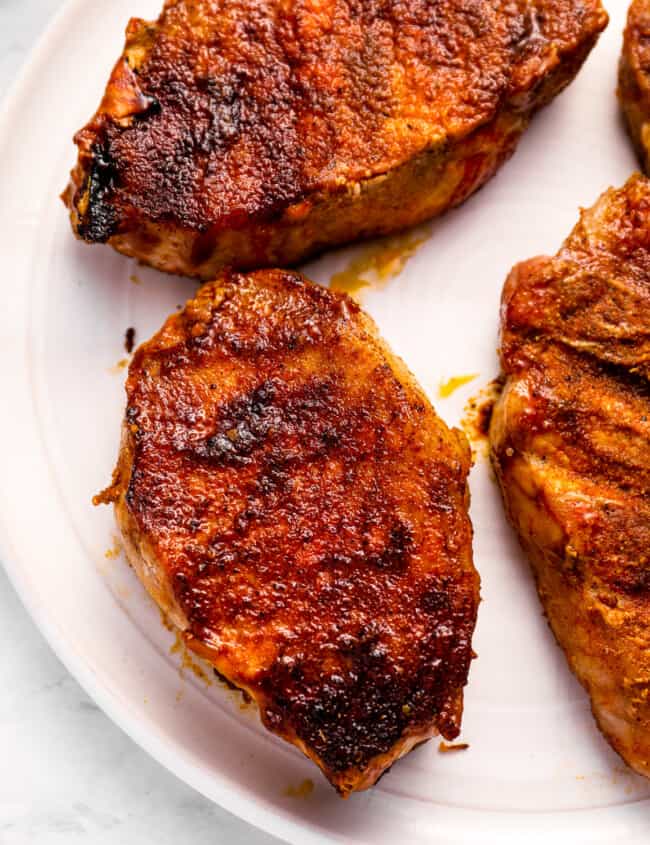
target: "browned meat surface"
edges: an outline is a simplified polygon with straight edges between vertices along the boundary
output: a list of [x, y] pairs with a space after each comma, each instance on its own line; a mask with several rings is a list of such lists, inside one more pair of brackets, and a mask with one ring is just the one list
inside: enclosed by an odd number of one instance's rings
[[453, 740], [459, 731], [479, 595], [479, 579], [472, 562], [467, 480], [471, 456], [463, 434], [444, 425], [404, 366], [381, 341], [371, 321], [349, 297], [320, 288], [296, 274], [276, 270], [247, 275], [228, 274], [204, 286], [182, 312], [170, 317], [157, 335], [137, 350], [129, 371], [123, 439], [113, 485], [99, 500], [114, 501], [129, 558], [153, 598], [183, 633], [188, 646], [209, 660], [222, 675], [256, 699], [265, 726], [311, 756], [342, 795], [371, 786], [398, 757], [436, 733]]
[[619, 83], [618, 94], [629, 132], [644, 170], [650, 174], [650, 0], [634, 0], [629, 8], [627, 25], [624, 32], [623, 47], [619, 68]]
[[574, 77], [608, 20], [599, 0], [333, 0], [316, 3], [311, 0], [168, 0], [156, 24], [134, 19], [128, 25], [125, 50], [116, 65], [97, 114], [76, 136], [80, 156], [66, 195], [75, 234], [89, 242], [105, 242], [160, 269], [207, 279], [227, 264], [242, 269], [293, 264], [326, 247], [407, 227], [461, 202], [488, 179], [513, 150], [532, 113], [553, 98]]
[[555, 258], [535, 258], [514, 268], [505, 286], [502, 308], [501, 361], [507, 380], [490, 425], [493, 458], [510, 518], [531, 561], [547, 617], [571, 667], [590, 695], [593, 712], [604, 735], [629, 765], [644, 776], [650, 773], [650, 181], [636, 175], [620, 190], [610, 189], [586, 212]]

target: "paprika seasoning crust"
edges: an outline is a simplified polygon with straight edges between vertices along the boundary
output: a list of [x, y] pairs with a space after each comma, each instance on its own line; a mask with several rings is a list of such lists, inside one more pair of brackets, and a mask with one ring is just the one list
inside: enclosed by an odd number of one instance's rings
[[624, 31], [622, 51], [619, 66], [619, 75], [618, 96], [628, 131], [644, 171], [650, 174], [650, 2], [646, 0], [633, 0], [629, 8], [626, 27]]
[[572, 669], [591, 697], [592, 710], [602, 732], [622, 758], [641, 775], [650, 776], [650, 394], [650, 181], [636, 174], [620, 189], [606, 191], [592, 208], [586, 211], [556, 256], [535, 258], [515, 267], [506, 282], [502, 303], [501, 360], [506, 382], [492, 416], [490, 435], [493, 459], [509, 517], [530, 560], [548, 621]]
[[374, 324], [349, 297], [314, 285], [296, 273], [274, 270], [245, 275], [229, 272], [207, 285], [134, 354], [126, 386], [127, 402], [120, 453], [112, 485], [97, 501], [114, 503], [128, 558], [153, 598], [181, 632], [187, 646], [212, 663], [218, 673], [256, 700], [265, 726], [309, 755], [342, 795], [371, 786], [401, 756], [436, 733], [451, 741], [459, 732], [479, 596], [479, 579], [472, 562], [472, 529], [468, 514], [470, 453], [464, 434], [445, 426], [403, 364], [378, 337]]
[[455, 206], [480, 187], [512, 153], [532, 114], [571, 82], [608, 20], [599, 0], [333, 0], [327, 2], [259, 0], [167, 0], [158, 22], [130, 21], [123, 54], [117, 61], [98, 111], [75, 138], [80, 154], [65, 196], [75, 234], [89, 243], [109, 243], [121, 252], [169, 272], [210, 279], [226, 265], [242, 269], [292, 265], [328, 247], [403, 229]]

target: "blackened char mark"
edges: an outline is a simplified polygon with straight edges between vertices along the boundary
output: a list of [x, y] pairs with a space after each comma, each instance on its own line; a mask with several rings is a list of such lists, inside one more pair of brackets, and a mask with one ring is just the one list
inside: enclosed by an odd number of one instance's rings
[[118, 226], [118, 218], [111, 200], [115, 186], [117, 172], [107, 144], [101, 145], [97, 144], [93, 147], [92, 154], [93, 158], [87, 185], [88, 201], [86, 213], [82, 216], [77, 230], [80, 237], [88, 242], [103, 243], [109, 240], [112, 235], [116, 233]]
[[[282, 731], [284, 725], [290, 725], [307, 745], [315, 750], [328, 768], [335, 772], [342, 772], [353, 766], [363, 769], [376, 755], [388, 752], [403, 736], [409, 726], [427, 723], [443, 708], [448, 696], [447, 678], [449, 654], [458, 644], [433, 631], [421, 644], [421, 655], [406, 667], [395, 662], [383, 640], [382, 626], [370, 626], [359, 630], [356, 636], [344, 635], [336, 642], [326, 644], [322, 652], [279, 655], [274, 665], [262, 681], [262, 688], [270, 692], [275, 702], [262, 713], [265, 721], [272, 729]], [[323, 665], [339, 664], [333, 671], [323, 671]], [[449, 727], [451, 738], [459, 732], [457, 728]], [[466, 659], [461, 667], [466, 670]]]
[[260, 450], [268, 451], [268, 462], [277, 466], [319, 459], [348, 444], [349, 433], [344, 431], [346, 424], [355, 428], [359, 423], [350, 412], [347, 417], [341, 414], [341, 400], [333, 378], [319, 379], [314, 378], [298, 389], [290, 389], [278, 379], [267, 380], [248, 395], [237, 399], [224, 407], [215, 431], [207, 438], [195, 444], [182, 444], [181, 449], [196, 459], [207, 462], [214, 467], [238, 467], [248, 464]]

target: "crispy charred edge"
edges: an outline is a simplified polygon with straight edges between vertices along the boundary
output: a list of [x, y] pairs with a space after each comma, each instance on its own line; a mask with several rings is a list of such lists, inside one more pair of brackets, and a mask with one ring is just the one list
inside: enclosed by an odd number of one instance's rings
[[234, 667], [208, 643], [192, 633], [188, 627], [183, 634], [187, 646], [212, 665], [228, 684], [242, 691], [256, 703], [263, 723], [268, 730], [296, 747], [316, 765], [341, 797], [346, 799], [353, 792], [363, 791], [371, 787], [402, 757], [409, 753], [414, 747], [427, 741], [434, 736], [441, 735], [451, 741], [459, 735], [459, 727], [450, 728], [452, 721], [459, 726], [463, 707], [463, 687], [456, 691], [448, 707], [447, 722], [445, 726], [440, 725], [441, 719], [430, 720], [427, 724], [417, 723], [407, 724], [396, 742], [387, 743], [387, 750], [373, 755], [368, 759], [346, 766], [332, 767], [330, 759], [321, 755], [309, 741], [300, 736], [290, 721], [277, 721], [277, 707], [274, 697], [266, 693], [262, 685], [244, 683]]
[[644, 46], [650, 37], [650, 6], [646, 0], [634, 0], [629, 9], [626, 27], [624, 31], [622, 50], [619, 63], [618, 88], [617, 92], [627, 130], [639, 160], [645, 172], [650, 175], [650, 74], [650, 51]]
[[[304, 193], [289, 204], [251, 214], [238, 227], [226, 228], [223, 221], [203, 222], [195, 228], [172, 221], [142, 219], [113, 203], [117, 175], [106, 140], [105, 125], [110, 119], [122, 124], [146, 115], [153, 105], [139, 91], [135, 77], [155, 36], [156, 25], [135, 19], [129, 23], [124, 53], [115, 66], [102, 105], [91, 122], [74, 137], [79, 149], [78, 161], [62, 198], [70, 210], [72, 228], [77, 236], [90, 243], [108, 242], [118, 251], [130, 257], [140, 258], [164, 271], [209, 280], [225, 265], [245, 270], [276, 265], [294, 266], [330, 247], [388, 234], [417, 224], [458, 205], [485, 184], [512, 154], [532, 115], [549, 102], [572, 81], [609, 21], [600, 3], [587, 19], [582, 37], [569, 48], [524, 57], [516, 72], [504, 106], [481, 126], [472, 128], [458, 137], [435, 143], [410, 160], [385, 173], [378, 172], [366, 179], [344, 182], [336, 187]], [[410, 210], [396, 226], [381, 206], [391, 207], [395, 195], [410, 195]]]
[[71, 172], [70, 182], [61, 197], [69, 209], [73, 231], [80, 238], [90, 243], [105, 243], [128, 223], [120, 215], [111, 198], [118, 183], [118, 174], [106, 135], [106, 125], [111, 122], [124, 127], [157, 111], [160, 104], [140, 90], [138, 82], [138, 71], [145, 59], [155, 37], [156, 24], [134, 18], [129, 21], [123, 53], [115, 64], [99, 108], [89, 123], [73, 137], [78, 149], [78, 157], [76, 165]]
[[[308, 741], [299, 736], [290, 720], [278, 720], [276, 703], [262, 685], [245, 683], [236, 668], [218, 649], [194, 630], [176, 595], [172, 580], [166, 576], [166, 569], [157, 564], [157, 554], [140, 525], [129, 500], [129, 495], [137, 446], [138, 429], [127, 413], [123, 423], [119, 458], [110, 486], [95, 497], [94, 504], [114, 504], [117, 523], [121, 530], [127, 559], [152, 598], [180, 633], [187, 647], [211, 664], [221, 677], [255, 701], [263, 722], [268, 729], [294, 745], [316, 764], [341, 796], [347, 798], [351, 792], [369, 789], [400, 758], [416, 746], [439, 734], [451, 741], [459, 735], [463, 704], [463, 689], [467, 681], [469, 664], [475, 655], [470, 649], [467, 665], [455, 673], [460, 676], [457, 686], [446, 689], [440, 710], [425, 722], [405, 719], [399, 739], [387, 738], [386, 750], [349, 766], [332, 765], [331, 755], [321, 756]], [[396, 377], [416, 393], [419, 400], [433, 410], [427, 398], [402, 360], [395, 355], [379, 334], [373, 320], [367, 315], [345, 293], [325, 291], [299, 275], [280, 271], [283, 281], [303, 287], [320, 296], [330, 296], [344, 303], [350, 319], [357, 323], [357, 331], [389, 360]], [[469, 567], [464, 576], [474, 589], [465, 585], [468, 595], [461, 609], [466, 624], [465, 632], [470, 643], [476, 623], [479, 599], [480, 579], [472, 564], [470, 551]], [[470, 494], [467, 480], [471, 464], [471, 450], [463, 431], [450, 429], [451, 435], [456, 439], [460, 454], [459, 480], [464, 510], [468, 514]], [[155, 349], [156, 340], [168, 325], [184, 320], [185, 310], [170, 317], [158, 336], [139, 348], [131, 366], [132, 371], [141, 366], [150, 346]], [[222, 284], [237, 283], [240, 274], [225, 272], [221, 280]], [[471, 541], [472, 525], [466, 517]], [[195, 299], [188, 302], [186, 309], [196, 303]], [[197, 311], [201, 314], [205, 310], [199, 304]]]

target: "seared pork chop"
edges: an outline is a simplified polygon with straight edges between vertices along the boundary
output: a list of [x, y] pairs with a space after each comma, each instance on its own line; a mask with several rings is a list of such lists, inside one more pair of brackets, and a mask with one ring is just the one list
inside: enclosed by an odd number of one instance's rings
[[506, 378], [505, 389], [494, 411], [490, 434], [493, 458], [510, 518], [531, 561], [548, 620], [572, 670], [590, 694], [593, 712], [602, 732], [626, 762], [642, 775], [650, 776], [650, 181], [636, 175], [620, 190], [610, 189], [586, 212], [555, 258], [535, 258], [514, 268], [505, 286], [502, 308], [501, 362]]
[[312, 757], [341, 795], [370, 786], [405, 752], [436, 733], [453, 740], [459, 731], [479, 595], [479, 579], [472, 562], [467, 479], [471, 455], [463, 434], [445, 427], [408, 371], [379, 338], [373, 323], [350, 298], [313, 285], [298, 274], [275, 270], [246, 275], [228, 273], [203, 287], [182, 312], [169, 318], [159, 333], [137, 350], [129, 371], [122, 445], [112, 485], [99, 500], [114, 501], [129, 559], [155, 601], [182, 632], [187, 644], [257, 702], [265, 726]]
[[532, 115], [573, 79], [608, 20], [599, 0], [329, 0], [323, 4], [307, 0], [168, 0], [156, 24], [134, 19], [128, 26], [124, 51], [116, 65], [97, 114], [76, 136], [79, 157], [66, 195], [75, 234], [91, 243], [107, 241], [120, 251], [166, 271], [211, 279], [226, 265], [241, 269], [292, 265], [329, 246], [396, 231], [457, 205], [483, 184], [510, 155]]
[[650, 173], [650, 0], [634, 0], [629, 8], [627, 24], [624, 32], [622, 53], [619, 68], [619, 84], [618, 93], [630, 136], [633, 142], [641, 163], [646, 173]]

